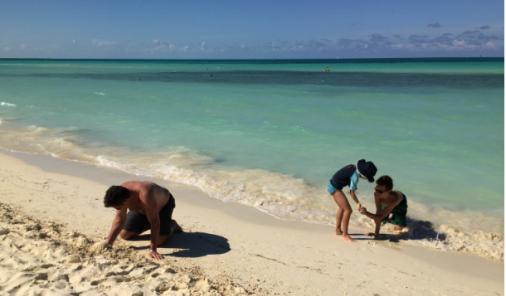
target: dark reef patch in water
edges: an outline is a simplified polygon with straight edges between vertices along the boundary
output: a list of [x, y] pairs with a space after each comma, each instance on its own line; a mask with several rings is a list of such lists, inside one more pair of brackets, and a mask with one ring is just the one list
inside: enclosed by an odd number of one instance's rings
[[313, 85], [341, 86], [356, 87], [436, 87], [459, 88], [503, 88], [504, 84], [503, 74], [459, 74], [437, 73], [383, 73], [361, 72], [322, 72], [300, 71], [203, 71], [193, 72], [182, 71], [178, 72], [147, 72], [125, 73], [70, 73], [66, 74], [48, 73], [26, 74], [0, 74], [0, 77], [29, 77], [52, 78], [87, 79], [147, 82], [209, 83], [232, 84], [263, 84], [296, 85], [300, 84]]

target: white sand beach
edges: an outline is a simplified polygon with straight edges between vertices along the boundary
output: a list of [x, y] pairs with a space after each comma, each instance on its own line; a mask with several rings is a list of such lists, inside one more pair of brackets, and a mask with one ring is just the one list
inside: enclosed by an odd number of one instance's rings
[[[99, 295], [347, 295], [503, 295], [504, 283], [503, 262], [460, 253], [439, 251], [388, 240], [375, 241], [364, 235], [357, 235], [355, 243], [347, 243], [335, 235], [332, 227], [320, 225], [279, 220], [248, 207], [214, 200], [192, 187], [152, 180], [168, 188], [176, 198], [174, 217], [186, 232], [174, 236], [159, 252], [166, 257], [161, 261], [154, 262], [144, 257], [150, 238], [132, 242], [117, 241], [112, 251], [100, 251], [93, 246], [107, 235], [114, 211], [103, 207], [103, 196], [107, 186], [138, 177], [111, 170], [40, 156], [3, 152], [0, 157], [0, 292], [15, 295], [51, 295], [60, 294]], [[352, 224], [351, 234], [367, 233], [368, 229], [355, 229]]]

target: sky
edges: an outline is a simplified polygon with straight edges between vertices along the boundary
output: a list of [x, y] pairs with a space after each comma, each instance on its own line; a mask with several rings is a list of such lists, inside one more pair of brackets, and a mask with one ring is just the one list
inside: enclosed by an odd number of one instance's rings
[[305, 1], [293, 0], [235, 0], [181, 1], [81, 0], [51, 1], [1, 0], [0, 5], [0, 58], [137, 58], [141, 59], [230, 58], [235, 59], [264, 58], [360, 58], [417, 57], [455, 57], [504, 56], [504, 5], [502, 0], [423, 0], [366, 0], [362, 1], [320, 0]]

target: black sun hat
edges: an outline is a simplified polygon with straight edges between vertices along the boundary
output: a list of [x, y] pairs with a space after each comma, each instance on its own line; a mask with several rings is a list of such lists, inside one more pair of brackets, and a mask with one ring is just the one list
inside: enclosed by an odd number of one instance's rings
[[362, 159], [357, 162], [357, 166], [359, 173], [367, 178], [370, 183], [374, 182], [374, 177], [377, 171], [376, 167], [372, 161], [367, 161], [364, 159]]

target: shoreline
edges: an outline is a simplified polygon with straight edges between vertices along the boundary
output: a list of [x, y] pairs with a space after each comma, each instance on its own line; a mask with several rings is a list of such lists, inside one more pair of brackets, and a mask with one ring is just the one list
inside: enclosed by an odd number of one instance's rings
[[[105, 183], [116, 181], [108, 175], [126, 177], [134, 175], [138, 178], [153, 179], [160, 182], [193, 190], [203, 191], [206, 197], [197, 202], [210, 199], [226, 203], [240, 204], [278, 220], [285, 221], [296, 221], [304, 224], [332, 225], [335, 218], [335, 204], [328, 196], [324, 189], [312, 186], [300, 179], [279, 173], [262, 170], [247, 170], [229, 171], [216, 168], [192, 168], [187, 162], [201, 162], [206, 157], [174, 151], [156, 154], [142, 153], [116, 148], [95, 149], [81, 145], [76, 139], [62, 135], [56, 130], [33, 126], [25, 127], [10, 123], [6, 133], [0, 137], [3, 143], [16, 143], [0, 149], [37, 166], [50, 170], [59, 163], [63, 173], [80, 177], [83, 169], [88, 168], [87, 178], [96, 181], [110, 180]], [[475, 210], [453, 210], [435, 207], [420, 203], [409, 197], [408, 234], [402, 238], [407, 244], [446, 251], [457, 251], [502, 261], [504, 256], [503, 217], [502, 208], [497, 212], [483, 212]], [[357, 225], [363, 229], [374, 227], [372, 221], [356, 212], [351, 218], [351, 225]], [[366, 196], [359, 195], [366, 208], [374, 208], [373, 201]], [[162, 159], [175, 159], [172, 166], [163, 163]], [[81, 166], [79, 172], [72, 166], [65, 166], [66, 162]], [[383, 227], [383, 232], [393, 234], [388, 227]], [[99, 173], [101, 178], [94, 177], [99, 170], [108, 173]], [[218, 202], [214, 207], [220, 207]]]
[[[241, 284], [259, 283], [267, 291], [284, 295], [295, 293], [299, 295], [335, 295], [335, 291], [363, 295], [381, 294], [434, 295], [439, 293], [457, 295], [485, 295], [503, 292], [503, 263], [460, 253], [436, 251], [406, 244], [386, 241], [373, 241], [361, 236], [352, 244], [348, 244], [333, 234], [333, 227], [294, 221], [279, 220], [252, 208], [238, 204], [223, 202], [209, 197], [198, 189], [151, 178], [138, 177], [110, 169], [38, 155], [0, 151], [0, 159], [4, 166], [0, 171], [3, 201], [20, 208], [34, 218], [63, 223], [73, 230], [98, 238], [105, 236], [112, 220], [112, 211], [103, 207], [101, 199], [107, 186], [128, 179], [149, 179], [169, 188], [176, 198], [175, 217], [189, 236], [176, 238], [160, 251], [169, 261], [174, 258], [200, 266], [210, 277], [227, 275]], [[147, 241], [132, 242], [137, 247], [147, 246]], [[350, 233], [363, 233], [364, 229], [352, 228]], [[189, 240], [193, 245], [189, 248], [185, 245]], [[224, 245], [229, 247], [228, 252], [221, 249]], [[69, 213], [67, 209], [73, 209], [75, 213]]]

